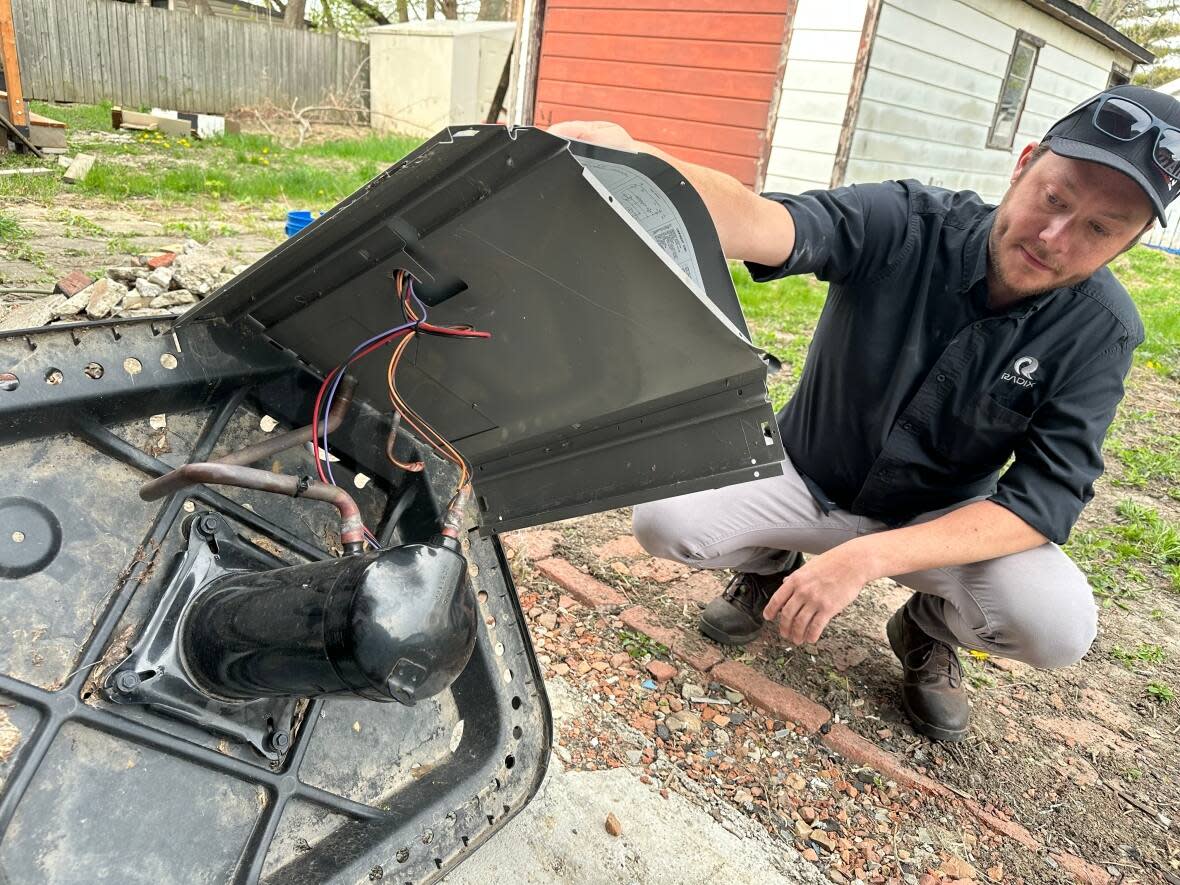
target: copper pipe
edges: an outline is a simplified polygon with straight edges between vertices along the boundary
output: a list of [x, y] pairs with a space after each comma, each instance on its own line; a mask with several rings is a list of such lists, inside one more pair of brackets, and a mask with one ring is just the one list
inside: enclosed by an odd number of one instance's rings
[[[301, 428], [291, 430], [248, 446], [218, 459], [211, 463], [245, 466], [273, 456], [288, 449], [293, 448], [311, 440], [312, 426], [308, 425]], [[357, 383], [356, 378], [346, 374], [340, 384], [326, 423], [326, 431], [330, 433], [336, 430], [342, 422], [351, 404]], [[313, 441], [317, 446], [319, 441]]]
[[359, 552], [363, 547], [363, 525], [359, 509], [354, 500], [342, 489], [305, 477], [274, 473], [244, 466], [213, 462], [198, 462], [184, 465], [143, 485], [138, 493], [144, 501], [156, 500], [196, 484], [220, 484], [286, 495], [292, 497], [303, 497], [330, 503], [338, 509], [341, 519], [341, 540], [346, 553]]

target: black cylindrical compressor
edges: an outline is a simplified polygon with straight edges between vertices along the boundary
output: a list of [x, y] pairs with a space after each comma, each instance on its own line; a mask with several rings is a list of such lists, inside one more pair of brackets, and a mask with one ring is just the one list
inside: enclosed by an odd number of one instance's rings
[[446, 689], [464, 669], [474, 648], [477, 626], [476, 604], [466, 578], [466, 563], [457, 540], [439, 534], [430, 541], [343, 558], [262, 572], [237, 572], [217, 578], [188, 606], [179, 629], [182, 660], [193, 682], [214, 697], [245, 700], [267, 697], [310, 697], [351, 694], [379, 701], [396, 701], [409, 705]]

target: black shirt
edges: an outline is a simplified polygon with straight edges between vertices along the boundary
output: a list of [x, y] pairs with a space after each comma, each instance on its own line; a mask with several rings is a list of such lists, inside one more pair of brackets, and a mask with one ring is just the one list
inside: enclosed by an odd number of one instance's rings
[[1101, 444], [1123, 393], [1134, 350], [1145, 338], [1142, 323], [1129, 295], [1105, 266], [1084, 282], [1029, 298], [999, 312], [987, 308], [988, 239], [996, 211], [972, 192], [956, 192], [905, 181], [808, 192], [802, 195], [765, 194], [786, 206], [796, 225], [795, 251], [781, 267], [748, 266], [757, 281], [810, 272], [831, 284], [796, 392], [779, 416], [780, 432], [790, 458], [819, 500], [897, 526], [922, 513], [986, 495], [1053, 541], [1063, 544], [1103, 469]]

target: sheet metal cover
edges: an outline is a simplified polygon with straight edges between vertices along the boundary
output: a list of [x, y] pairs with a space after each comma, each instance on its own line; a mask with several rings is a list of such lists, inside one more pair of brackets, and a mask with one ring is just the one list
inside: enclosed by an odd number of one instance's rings
[[[773, 423], [765, 393], [765, 364], [748, 335], [715, 230], [700, 198], [672, 167], [655, 158], [572, 143], [539, 130], [478, 126], [445, 130], [248, 269], [181, 319], [180, 326], [209, 319], [249, 320], [323, 372], [337, 364], [360, 342], [402, 321], [391, 280], [398, 267], [413, 271], [433, 322], [468, 324], [492, 332], [491, 341], [421, 340], [399, 370], [398, 385], [414, 407], [457, 445], [476, 468], [476, 493], [503, 528], [594, 509], [752, 478], [752, 448], [766, 476], [783, 454], [776, 441], [764, 442], [760, 428]], [[639, 427], [637, 420], [678, 410], [680, 431], [675, 468], [616, 459], [608, 481], [576, 470], [580, 448], [602, 450], [648, 434], [660, 420]], [[702, 426], [698, 440], [684, 435], [684, 405], [709, 400], [705, 410], [735, 411], [718, 393], [744, 386], [744, 415], [733, 415], [729, 435]], [[387, 411], [384, 358], [372, 357], [357, 364], [361, 398]], [[527, 467], [558, 456], [569, 460], [555, 486], [529, 491]]]

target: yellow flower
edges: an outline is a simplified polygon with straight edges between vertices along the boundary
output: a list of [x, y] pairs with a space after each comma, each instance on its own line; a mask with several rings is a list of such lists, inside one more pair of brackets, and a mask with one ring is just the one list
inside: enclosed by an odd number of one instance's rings
[[269, 152], [269, 147], [265, 146], [261, 149], [263, 154], [268, 154]]
[[976, 650], [969, 650], [968, 653], [971, 657], [979, 661], [987, 661], [990, 657], [989, 653]]
[[265, 166], [269, 166], [269, 161], [265, 158], [261, 159], [261, 164]]

